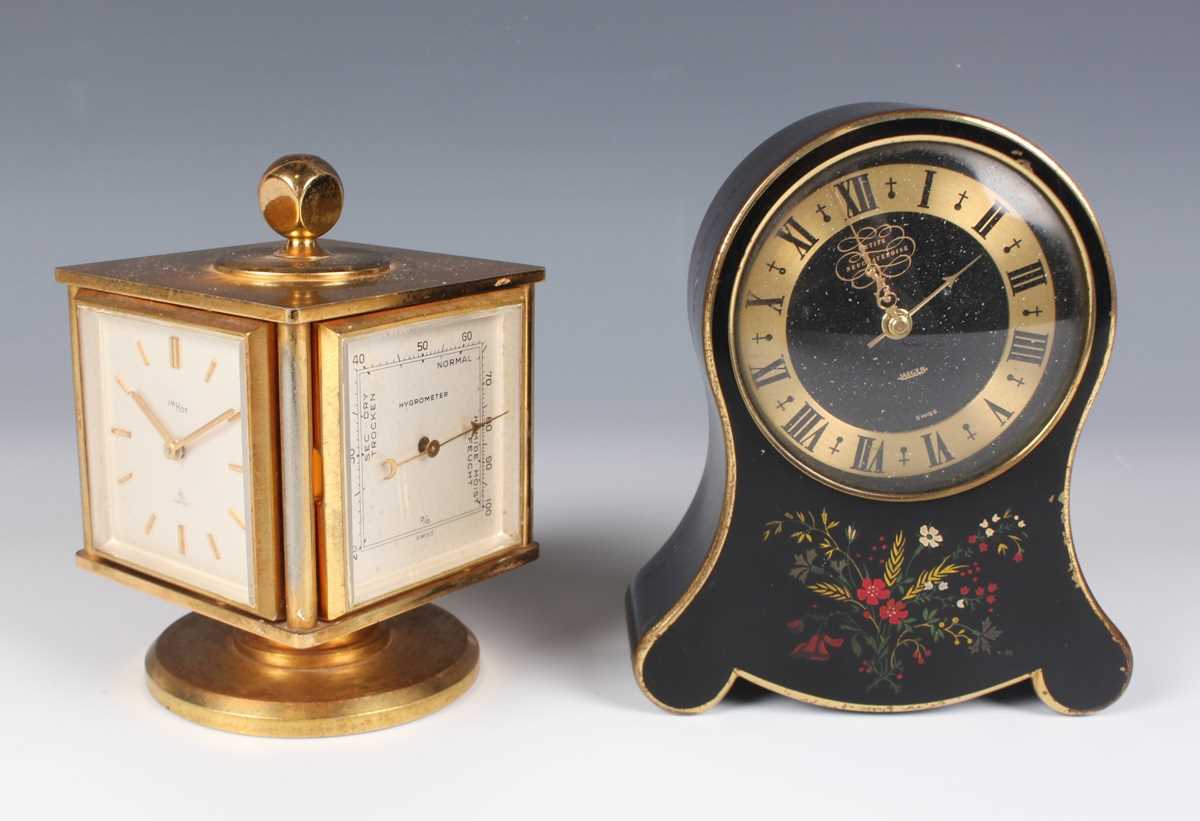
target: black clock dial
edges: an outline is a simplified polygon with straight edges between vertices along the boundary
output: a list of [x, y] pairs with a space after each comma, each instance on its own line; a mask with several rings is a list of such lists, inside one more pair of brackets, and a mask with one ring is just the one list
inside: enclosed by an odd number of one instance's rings
[[[1003, 356], [1009, 321], [1008, 299], [999, 269], [971, 233], [936, 215], [900, 212], [863, 220], [836, 233], [813, 254], [791, 292], [787, 314], [788, 349], [795, 372], [814, 398], [834, 415], [858, 427], [883, 432], [899, 432], [922, 426], [923, 422], [951, 416], [982, 391]], [[903, 271], [888, 279], [902, 305], [912, 306], [933, 295], [917, 316], [913, 329], [902, 345], [886, 341], [869, 348], [864, 342], [881, 334], [881, 316], [873, 286], [859, 287], [839, 276], [839, 262], [858, 252], [853, 232], [877, 234], [881, 231], [891, 235], [891, 243], [907, 252]], [[946, 279], [962, 271], [952, 286], [944, 287]]]
[[804, 180], [783, 197], [762, 224], [739, 274], [731, 327], [740, 385], [759, 427], [785, 456], [825, 481], [867, 495], [894, 497], [938, 495], [969, 487], [1013, 463], [1049, 428], [1072, 390], [1090, 337], [1090, 288], [1077, 241], [1051, 194], [1026, 175], [1019, 163], [957, 144], [924, 140], [863, 146]]

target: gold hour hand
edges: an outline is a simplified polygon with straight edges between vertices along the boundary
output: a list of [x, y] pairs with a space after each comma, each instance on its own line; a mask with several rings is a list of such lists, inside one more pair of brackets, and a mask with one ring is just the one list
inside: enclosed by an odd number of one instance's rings
[[175, 447], [175, 442], [170, 432], [145, 399], [139, 392], [131, 390], [118, 378], [118, 384], [130, 397], [141, 412], [147, 418], [163, 440], [169, 451]]

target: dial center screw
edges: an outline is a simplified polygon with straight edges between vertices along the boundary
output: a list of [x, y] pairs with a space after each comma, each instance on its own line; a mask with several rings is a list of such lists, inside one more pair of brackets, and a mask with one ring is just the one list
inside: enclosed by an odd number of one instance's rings
[[886, 312], [882, 318], [881, 325], [883, 334], [890, 339], [897, 340], [905, 338], [911, 333], [913, 326], [913, 318], [907, 309], [893, 307]]

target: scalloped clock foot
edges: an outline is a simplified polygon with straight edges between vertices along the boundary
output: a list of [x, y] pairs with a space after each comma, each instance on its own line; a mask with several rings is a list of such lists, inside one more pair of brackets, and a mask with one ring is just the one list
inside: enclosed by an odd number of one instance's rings
[[1032, 684], [1038, 696], [1046, 705], [1059, 712], [1070, 715], [1085, 715], [1104, 709], [1117, 700], [1127, 687], [1132, 671], [1131, 659], [1114, 642], [1114, 652], [1103, 657], [1064, 658], [1046, 665], [1032, 674]]
[[719, 664], [698, 654], [695, 649], [669, 642], [662, 636], [650, 649], [641, 667], [641, 683], [646, 693], [660, 706], [673, 711], [691, 713], [703, 712], [719, 703], [731, 686], [735, 678], [733, 666]]

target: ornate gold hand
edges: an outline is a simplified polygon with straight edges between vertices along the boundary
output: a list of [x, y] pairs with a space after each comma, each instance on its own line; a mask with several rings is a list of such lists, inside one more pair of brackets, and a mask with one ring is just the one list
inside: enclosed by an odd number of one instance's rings
[[[906, 313], [909, 319], [914, 316], [943, 291], [951, 286], [983, 256], [979, 254], [954, 274], [944, 277], [943, 282]], [[873, 348], [890, 336], [884, 332], [871, 340], [867, 344], [868, 348]]]
[[181, 457], [186, 448], [190, 446], [224, 423], [236, 420], [241, 413], [231, 408], [225, 411], [202, 425], [182, 439], [175, 442], [175, 448]]
[[462, 437], [476, 432], [507, 414], [508, 410], [478, 422], [472, 422], [470, 426], [444, 440], [431, 439], [427, 437], [421, 437], [418, 443], [418, 452], [404, 459], [400, 460], [389, 458], [384, 459], [381, 464], [386, 472], [384, 478], [386, 480], [394, 478], [400, 467], [423, 457], [435, 458], [445, 445]]
[[887, 283], [887, 278], [863, 242], [854, 223], [850, 223], [851, 232], [859, 255], [863, 260], [871, 278], [875, 285], [876, 301], [879, 308], [885, 312], [901, 309], [898, 303], [898, 298], [894, 291]]

